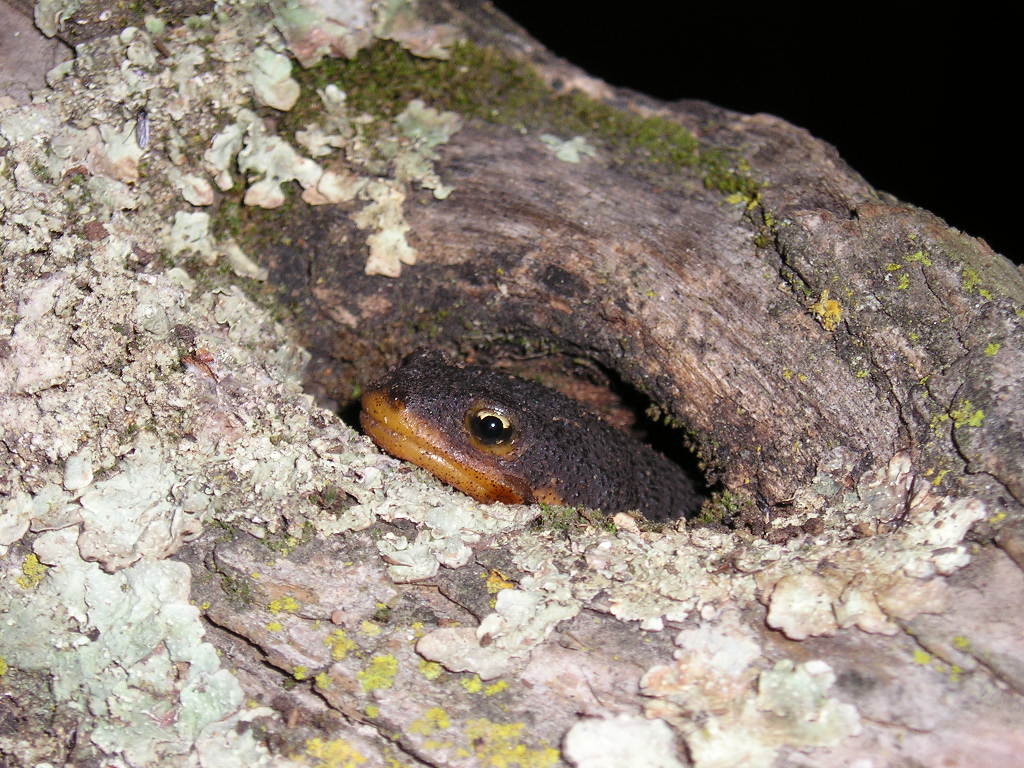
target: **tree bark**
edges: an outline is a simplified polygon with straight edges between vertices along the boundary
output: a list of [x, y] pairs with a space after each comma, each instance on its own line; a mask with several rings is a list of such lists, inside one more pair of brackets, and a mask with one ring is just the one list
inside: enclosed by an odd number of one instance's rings
[[[120, 760], [126, 763], [412, 765], [664, 765], [1009, 764], [1021, 750], [1023, 550], [1024, 279], [1007, 260], [928, 213], [874, 190], [825, 143], [771, 115], [743, 116], [697, 101], [666, 104], [608, 86], [556, 58], [486, 4], [425, 2], [409, 17], [401, 6], [352, 3], [341, 34], [334, 5], [308, 26], [288, 26], [316, 5], [216, 6], [219, 15], [150, 33], [97, 38], [45, 102], [22, 108], [45, 142], [0, 118], [5, 219], [3, 307], [14, 320], [0, 346], [4, 451], [0, 673], [4, 683], [0, 752], [17, 764]], [[343, 405], [367, 381], [419, 344], [514, 367], [533, 355], [631, 384], [693, 444], [717, 492], [718, 524], [644, 529], [626, 517], [609, 527], [555, 510], [477, 504], [382, 455], [293, 386], [300, 356], [287, 335], [295, 333], [314, 354], [308, 384]], [[297, 131], [331, 120], [323, 66], [340, 65], [349, 122], [322, 163], [362, 191], [318, 206], [264, 185], [285, 144], [298, 146]], [[220, 240], [233, 238], [270, 273], [269, 290], [241, 279], [262, 274], [242, 257], [222, 274], [201, 239], [170, 247], [167, 233], [208, 205]], [[267, 107], [289, 90], [259, 91], [247, 62], [274, 62], [272, 45], [311, 66], [292, 74], [314, 106]], [[113, 163], [111, 146], [141, 154], [138, 136], [115, 141], [123, 119], [141, 114], [123, 95], [143, 100], [154, 132], [144, 167]], [[400, 125], [415, 98], [427, 129], [454, 125], [440, 111], [461, 103], [460, 128], [434, 144]], [[421, 57], [457, 37], [481, 70], [476, 73]], [[398, 231], [406, 263], [372, 266], [380, 235]], [[216, 138], [237, 125], [251, 143], [214, 168]], [[261, 146], [274, 146], [273, 163], [241, 172]], [[318, 45], [349, 61], [311, 65]], [[75, 15], [76, 41], [102, 6]], [[102, 19], [104, 33], [125, 26], [124, 9]], [[386, 91], [398, 106], [371, 106]]]
[[[463, 355], [524, 337], [536, 347], [587, 357], [620, 375], [691, 432], [712, 480], [750, 495], [767, 516], [838, 452], [857, 456], [851, 481], [904, 450], [938, 488], [981, 497], [996, 511], [1020, 510], [1024, 456], [1021, 331], [1024, 281], [1016, 268], [982, 241], [954, 231], [933, 215], [874, 190], [826, 144], [784, 121], [767, 115], [742, 116], [704, 103], [663, 104], [594, 82], [511, 28], [497, 38], [491, 13], [475, 7], [452, 16], [470, 38], [498, 45], [511, 57], [523, 56], [551, 84], [580, 84], [627, 114], [653, 115], [693, 132], [702, 155], [724, 150], [757, 191], [732, 197], [708, 184], [706, 168], [659, 167], [638, 150], [624, 158], [600, 134], [587, 136], [599, 153], [578, 163], [558, 162], [538, 136], [503, 125], [472, 119], [439, 150], [438, 174], [456, 190], [440, 205], [422, 190], [404, 207], [419, 262], [396, 278], [364, 274], [366, 234], [352, 225], [344, 208], [319, 207], [289, 226], [291, 246], [269, 248], [271, 274], [302, 307], [295, 315], [315, 353], [329, 361], [316, 375], [322, 386], [343, 399], [350, 390], [337, 382], [366, 381], [417, 344], [441, 345]], [[501, 347], [483, 356], [501, 359]]]

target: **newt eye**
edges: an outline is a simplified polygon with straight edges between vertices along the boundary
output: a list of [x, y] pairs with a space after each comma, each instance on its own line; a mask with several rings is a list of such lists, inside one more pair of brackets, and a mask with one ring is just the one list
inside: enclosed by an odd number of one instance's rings
[[496, 409], [487, 407], [475, 407], [466, 413], [466, 427], [475, 446], [480, 449], [494, 454], [503, 455], [510, 451], [516, 436], [516, 430], [510, 418]]

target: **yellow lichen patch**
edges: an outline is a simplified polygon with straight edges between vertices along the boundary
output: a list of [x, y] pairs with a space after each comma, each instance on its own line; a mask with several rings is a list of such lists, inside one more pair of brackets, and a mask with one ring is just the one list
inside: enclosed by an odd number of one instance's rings
[[346, 658], [349, 652], [357, 648], [357, 644], [349, 638], [347, 636], [344, 630], [339, 629], [330, 634], [324, 641], [325, 645], [330, 648], [331, 658], [335, 661], [340, 661]]
[[932, 660], [931, 655], [922, 649], [915, 649], [912, 658], [914, 663], [922, 666], [926, 666], [930, 664]]
[[387, 689], [393, 686], [398, 664], [397, 660], [392, 654], [374, 656], [367, 667], [360, 671], [357, 675], [364, 692]]
[[34, 589], [41, 582], [45, 575], [48, 567], [40, 562], [36, 554], [30, 553], [24, 559], [21, 566], [22, 575], [16, 579], [17, 584], [24, 589]]
[[897, 285], [897, 290], [906, 290], [909, 286], [909, 277], [906, 273], [902, 273], [899, 278]]
[[446, 711], [440, 707], [432, 707], [426, 711], [423, 715], [412, 722], [409, 726], [408, 730], [412, 733], [425, 736], [429, 735], [438, 730], [448, 729], [451, 725], [449, 717]]
[[0, 657], [0, 677], [4, 676], [7, 672], [9, 667], [6, 661], [3, 657]]
[[515, 583], [511, 581], [502, 573], [495, 569], [491, 569], [486, 578], [486, 588], [489, 594], [495, 594], [501, 590], [515, 588]]
[[508, 683], [504, 680], [499, 680], [484, 689], [484, 696], [492, 696], [503, 691], [508, 688]]
[[332, 684], [332, 680], [329, 674], [325, 672], [320, 672], [314, 678], [315, 687], [321, 690], [327, 690]]
[[294, 666], [292, 674], [293, 678], [298, 681], [302, 681], [308, 678], [309, 674], [308, 668], [302, 665], [299, 665], [295, 667]]
[[360, 631], [367, 636], [374, 637], [380, 635], [382, 631], [381, 627], [377, 624], [369, 620], [364, 620], [360, 626]]
[[377, 718], [380, 714], [380, 710], [379, 706], [370, 704], [372, 705], [367, 705], [364, 709], [364, 713], [371, 718]]
[[339, 739], [324, 741], [318, 738], [307, 740], [305, 747], [305, 755], [317, 761], [314, 765], [324, 768], [354, 768], [366, 762], [367, 758], [363, 755], [344, 739]]
[[905, 257], [905, 261], [908, 263], [919, 263], [923, 266], [932, 266], [932, 261], [923, 250], [919, 250]]
[[963, 651], [967, 650], [970, 646], [970, 641], [965, 637], [961, 635], [953, 636], [952, 643], [953, 647], [959, 650]]
[[807, 308], [811, 313], [819, 322], [825, 330], [831, 332], [835, 330], [842, 318], [842, 308], [839, 302], [829, 297], [829, 289], [822, 289], [821, 295], [818, 300]]
[[965, 427], [980, 427], [984, 421], [985, 415], [983, 410], [974, 408], [970, 400], [965, 399], [953, 410], [949, 414], [956, 428]]
[[1001, 343], [993, 342], [987, 345], [984, 351], [985, 355], [990, 357], [996, 355], [1001, 347]]
[[483, 687], [481, 679], [476, 675], [472, 675], [474, 676], [462, 678], [459, 682], [467, 692], [473, 694], [479, 693]]
[[962, 285], [966, 293], [970, 294], [975, 292], [984, 299], [991, 300], [993, 296], [992, 293], [981, 285], [981, 279], [977, 271], [970, 267], [965, 266], [962, 273]]
[[546, 768], [557, 764], [560, 755], [559, 750], [549, 747], [531, 749], [520, 741], [524, 727], [523, 723], [500, 724], [482, 718], [467, 721], [464, 731], [465, 738], [474, 746], [475, 753], [480, 765], [496, 768]]
[[265, 625], [266, 630], [270, 632], [277, 632], [283, 630], [283, 623], [276, 621], [272, 621]]
[[431, 680], [437, 679], [441, 675], [443, 670], [441, 665], [437, 662], [422, 660], [419, 663], [419, 668], [420, 672], [426, 679]]
[[292, 597], [284, 597], [273, 600], [268, 606], [268, 609], [275, 614], [284, 612], [293, 613], [297, 611], [300, 606], [299, 602]]

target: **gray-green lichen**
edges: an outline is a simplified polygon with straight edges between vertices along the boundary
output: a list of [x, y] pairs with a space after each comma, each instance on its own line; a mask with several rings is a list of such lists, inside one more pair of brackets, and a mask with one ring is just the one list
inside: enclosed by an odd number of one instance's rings
[[583, 157], [597, 157], [597, 150], [582, 136], [578, 136], [565, 140], [551, 134], [541, 134], [540, 139], [559, 160], [570, 163], [580, 163]]
[[[223, 257], [236, 273], [260, 280], [267, 273], [235, 243], [213, 237], [208, 213], [194, 209], [213, 203], [213, 185], [229, 189], [236, 168], [248, 176], [247, 202], [266, 206], [284, 200], [279, 186], [293, 180], [312, 190], [326, 175], [316, 162], [265, 130], [250, 108], [252, 99], [285, 110], [297, 89], [273, 28], [245, 11], [234, 34], [210, 38], [211, 18], [170, 31], [167, 42], [176, 55], [163, 61], [150, 36], [162, 32], [158, 24], [78, 47], [77, 60], [50, 76], [54, 89], [0, 115], [3, 271], [0, 277], [0, 412], [5, 433], [0, 492], [0, 542], [5, 587], [0, 595], [0, 650], [5, 670], [49, 675], [55, 708], [76, 712], [82, 748], [123, 764], [263, 765], [272, 759], [241, 724], [271, 712], [243, 709], [242, 689], [204, 638], [198, 610], [189, 604], [189, 570], [167, 558], [212, 520], [232, 523], [260, 537], [281, 529], [298, 534], [313, 519], [332, 532], [371, 524], [374, 512], [356, 508], [340, 517], [326, 514], [311, 499], [328, 484], [358, 500], [373, 501], [383, 459], [299, 389], [306, 356], [268, 316], [235, 287], [200, 290], [193, 267], [150, 271], [150, 253], [211, 266]], [[145, 105], [154, 130], [150, 145], [138, 142], [137, 106]], [[31, 580], [22, 575], [25, 547], [39, 565]], [[428, 154], [443, 138], [409, 138]], [[318, 189], [328, 201], [339, 197], [337, 180]], [[430, 183], [428, 164], [406, 176]], [[61, 10], [39, 9], [59, 20]]]

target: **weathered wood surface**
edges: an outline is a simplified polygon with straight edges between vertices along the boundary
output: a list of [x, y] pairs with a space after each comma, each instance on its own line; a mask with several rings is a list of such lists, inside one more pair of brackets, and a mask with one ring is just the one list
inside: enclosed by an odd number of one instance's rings
[[[272, 275], [303, 303], [297, 322], [308, 325], [311, 348], [342, 364], [328, 367], [323, 385], [338, 393], [337, 380], [366, 379], [417, 344], [431, 343], [466, 352], [516, 338], [593, 359], [617, 372], [692, 431], [711, 473], [733, 491], [748, 491], [768, 515], [838, 447], [858, 455], [860, 472], [906, 450], [951, 492], [977, 494], [1000, 510], [1017, 509], [1024, 496], [1024, 441], [1018, 417], [1024, 410], [1022, 319], [1024, 280], [1011, 264], [981, 241], [951, 230], [939, 218], [873, 190], [824, 143], [775, 117], [738, 115], [704, 104], [660, 104], [626, 93], [616, 95], [616, 105], [660, 115], [684, 125], [710, 146], [735, 148], [734, 162], [749, 162], [749, 176], [763, 184], [750, 208], [704, 186], [699, 172], [607, 161], [601, 156], [575, 164], [556, 161], [536, 136], [472, 120], [441, 149], [438, 172], [456, 191], [441, 205], [423, 190], [405, 206], [419, 262], [399, 277], [365, 276], [362, 234], [335, 208], [314, 208], [289, 234], [305, 247], [271, 247], [266, 254]], [[835, 327], [815, 316], [834, 300]], [[548, 73], [551, 79], [578, 81], [561, 66]]]

